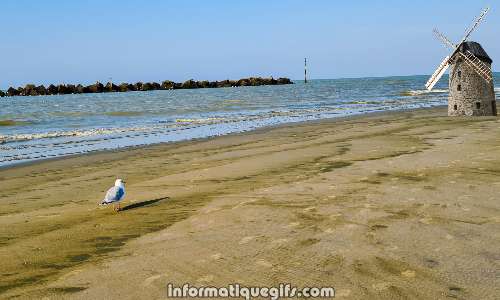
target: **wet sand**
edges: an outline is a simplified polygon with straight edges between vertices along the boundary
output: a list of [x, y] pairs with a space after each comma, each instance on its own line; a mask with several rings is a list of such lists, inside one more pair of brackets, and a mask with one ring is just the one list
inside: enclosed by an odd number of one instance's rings
[[[277, 286], [280, 282], [300, 286], [333, 286], [341, 299], [496, 299], [500, 292], [500, 118], [448, 118], [444, 108], [403, 112], [386, 113], [284, 126], [217, 138], [86, 155], [42, 162], [0, 170], [0, 298], [145, 299], [164, 299], [167, 283], [219, 286], [235, 283], [251, 286]], [[111, 208], [96, 206], [116, 177], [127, 179], [127, 195], [123, 211], [117, 214]]]

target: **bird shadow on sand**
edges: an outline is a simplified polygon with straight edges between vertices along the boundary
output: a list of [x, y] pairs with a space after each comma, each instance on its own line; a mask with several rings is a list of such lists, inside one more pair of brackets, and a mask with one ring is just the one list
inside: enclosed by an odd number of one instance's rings
[[161, 197], [163, 198], [154, 199], [131, 204], [126, 206], [121, 209], [121, 211], [125, 211], [139, 208], [152, 205], [158, 203], [158, 202], [170, 199], [170, 197]]

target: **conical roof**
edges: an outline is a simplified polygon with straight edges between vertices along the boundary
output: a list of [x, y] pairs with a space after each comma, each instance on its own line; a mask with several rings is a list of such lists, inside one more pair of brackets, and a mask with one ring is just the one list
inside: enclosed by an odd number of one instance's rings
[[457, 54], [459, 52], [465, 53], [469, 51], [481, 60], [490, 64], [492, 63], [492, 59], [490, 58], [486, 52], [479, 43], [471, 41], [466, 41], [459, 45], [459, 46], [453, 55]]

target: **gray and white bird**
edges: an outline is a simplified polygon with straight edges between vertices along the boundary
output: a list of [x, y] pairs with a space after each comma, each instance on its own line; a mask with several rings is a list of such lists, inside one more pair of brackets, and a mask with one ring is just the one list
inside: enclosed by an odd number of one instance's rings
[[[113, 204], [114, 208], [117, 212], [120, 211], [120, 204], [119, 202], [124, 199], [125, 195], [125, 181], [121, 179], [116, 179], [115, 184], [115, 185], [108, 190], [105, 196], [105, 197], [100, 204], [101, 205], [106, 205]], [[115, 204], [119, 205], [116, 208]]]

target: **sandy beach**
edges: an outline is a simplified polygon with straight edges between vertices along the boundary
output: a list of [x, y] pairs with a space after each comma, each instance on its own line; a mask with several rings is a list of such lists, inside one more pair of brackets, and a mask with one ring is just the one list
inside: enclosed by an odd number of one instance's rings
[[[165, 299], [167, 283], [223, 287], [231, 283], [249, 286], [276, 286], [280, 283], [290, 283], [296, 286], [333, 286], [340, 299], [496, 299], [500, 292], [500, 120], [495, 117], [471, 118], [446, 118], [446, 107], [402, 112], [392, 112], [282, 126], [208, 139], [105, 152], [34, 163], [0, 170], [0, 298], [95, 299]], [[127, 196], [121, 213], [97, 205], [117, 177], [127, 179]]]

